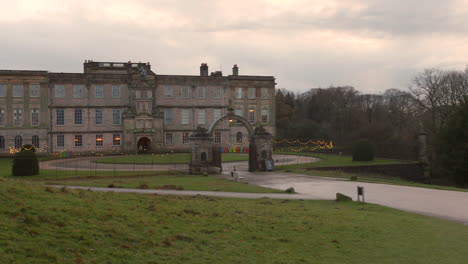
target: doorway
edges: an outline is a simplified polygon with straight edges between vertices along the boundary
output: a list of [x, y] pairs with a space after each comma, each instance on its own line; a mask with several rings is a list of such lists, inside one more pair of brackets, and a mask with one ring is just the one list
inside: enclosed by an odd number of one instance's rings
[[139, 139], [137, 143], [138, 152], [140, 153], [144, 153], [149, 151], [150, 149], [151, 144], [151, 140], [150, 139], [146, 137], [143, 137]]

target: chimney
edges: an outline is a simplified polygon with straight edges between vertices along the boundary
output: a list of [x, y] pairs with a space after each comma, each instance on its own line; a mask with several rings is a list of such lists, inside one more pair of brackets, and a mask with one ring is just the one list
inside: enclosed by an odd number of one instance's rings
[[207, 63], [202, 63], [200, 67], [200, 76], [208, 76], [208, 67]]
[[238, 69], [239, 69], [237, 65], [238, 64], [235, 64], [232, 69], [233, 69], [233, 76], [238, 76]]

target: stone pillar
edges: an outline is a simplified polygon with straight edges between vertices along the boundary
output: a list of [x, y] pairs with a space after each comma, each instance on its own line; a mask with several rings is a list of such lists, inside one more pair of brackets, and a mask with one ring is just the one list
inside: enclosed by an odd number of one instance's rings
[[273, 164], [272, 151], [273, 147], [272, 142], [273, 136], [269, 133], [261, 126], [256, 128], [254, 134], [251, 138], [249, 158], [249, 171], [265, 171], [273, 169]]
[[213, 139], [207, 131], [207, 129], [199, 127], [194, 131], [193, 131], [189, 138], [189, 140], [191, 147], [191, 154], [190, 173], [194, 174], [207, 173], [211, 173], [215, 172], [210, 166], [213, 160], [213, 155], [212, 151]]

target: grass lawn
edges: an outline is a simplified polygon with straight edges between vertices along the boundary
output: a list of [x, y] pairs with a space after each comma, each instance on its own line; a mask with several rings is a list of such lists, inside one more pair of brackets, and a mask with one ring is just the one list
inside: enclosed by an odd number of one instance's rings
[[130, 178], [114, 178], [92, 179], [55, 181], [46, 181], [50, 184], [71, 185], [102, 187], [128, 188], [159, 189], [165, 185], [173, 185], [177, 187], [181, 187], [185, 190], [204, 191], [246, 192], [249, 193], [284, 193], [284, 190], [271, 189], [249, 184], [232, 181], [215, 176], [199, 176], [183, 174], [177, 175], [164, 175]]
[[303, 201], [260, 199], [230, 199], [199, 196], [189, 197], [90, 192], [90, 191], [47, 188], [36, 184], [0, 179], [0, 231], [0, 263], [350, 263], [413, 263], [436, 264], [465, 263], [468, 256], [468, 226], [430, 217], [412, 214], [380, 206], [353, 202], [345, 203], [335, 203], [328, 201]]
[[[98, 163], [117, 164], [188, 164], [190, 161], [190, 153], [173, 153], [175, 154], [161, 155], [149, 155], [151, 154], [143, 155], [124, 156], [108, 157], [104, 158], [94, 161]], [[222, 154], [222, 162], [239, 161], [244, 161], [248, 160], [248, 154]]]

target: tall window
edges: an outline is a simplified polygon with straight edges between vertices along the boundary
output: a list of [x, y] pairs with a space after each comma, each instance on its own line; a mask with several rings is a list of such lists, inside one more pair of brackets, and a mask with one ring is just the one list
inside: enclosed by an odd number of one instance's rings
[[4, 136], [0, 136], [0, 149], [5, 149], [5, 143]]
[[165, 97], [173, 97], [173, 87], [167, 86], [165, 86], [165, 94], [164, 92]]
[[103, 110], [101, 109], [95, 109], [95, 124], [98, 125], [103, 124]]
[[268, 88], [261, 88], [261, 98], [268, 98], [269, 94]]
[[269, 112], [268, 109], [262, 109], [261, 112], [261, 120], [263, 124], [269, 123], [268, 122], [269, 116]]
[[200, 125], [206, 124], [206, 114], [205, 109], [198, 109], [198, 124], [202, 124]]
[[30, 97], [39, 97], [40, 95], [40, 85], [38, 84], [31, 84], [30, 87]]
[[121, 138], [120, 134], [113, 134], [113, 146], [120, 146], [121, 144]]
[[255, 96], [256, 89], [254, 88], [248, 88], [248, 98], [251, 99], [255, 99], [256, 95]]
[[150, 99], [152, 98], [152, 92], [153, 91], [149, 90], [147, 92], [147, 98]]
[[139, 90], [135, 90], [135, 98], [137, 99], [141, 98], [141, 91]]
[[100, 135], [96, 135], [96, 139], [95, 144], [97, 146], [103, 146], [103, 136], [101, 133]]
[[121, 96], [121, 87], [119, 86], [112, 86], [112, 97], [115, 98], [120, 98]]
[[186, 98], [190, 97], [189, 96], [189, 87], [182, 87], [181, 90], [181, 97]]
[[14, 121], [14, 125], [17, 126], [21, 126], [22, 124], [22, 109], [14, 109], [13, 112], [14, 116], [13, 117]]
[[165, 124], [169, 124], [168, 125], [173, 123], [173, 110], [171, 108], [167, 108], [165, 109], [164, 110], [164, 120]]
[[213, 111], [214, 121], [218, 119], [222, 116], [222, 110], [220, 109], [214, 109]]
[[56, 146], [59, 147], [64, 147], [65, 140], [64, 135], [57, 135], [56, 140]]
[[172, 133], [166, 133], [165, 136], [165, 144], [168, 145], [172, 145], [173, 143], [173, 137]]
[[35, 134], [32, 138], [32, 145], [36, 146], [35, 147], [35, 148], [39, 148], [40, 147], [39, 142], [39, 137], [36, 135]]
[[76, 125], [80, 125], [83, 123], [82, 116], [83, 118], [82, 109], [75, 109], [74, 112], [74, 124]]
[[65, 95], [65, 89], [64, 85], [57, 85], [53, 86], [55, 87], [55, 97], [58, 98], [63, 98]]
[[189, 142], [189, 133], [187, 132], [183, 132], [182, 135], [182, 143], [184, 144], [188, 144]]
[[236, 137], [236, 142], [241, 143], [242, 143], [243, 137], [242, 132], [237, 132]]
[[18, 136], [15, 137], [15, 147], [16, 149], [20, 149], [22, 146], [22, 137], [18, 135]]
[[205, 98], [206, 94], [206, 88], [204, 87], [198, 87], [198, 97], [201, 98]]
[[242, 92], [242, 88], [236, 88], [236, 99], [242, 99], [243, 95]]
[[5, 111], [4, 109], [0, 109], [0, 126], [4, 126], [6, 122], [5, 119]]
[[13, 97], [23, 97], [23, 85], [22, 85], [16, 84], [18, 85], [13, 85]]
[[215, 98], [219, 98], [221, 97], [221, 93], [222, 89], [221, 87], [215, 87], [214, 90], [214, 96]]
[[181, 124], [185, 125], [190, 123], [189, 120], [190, 120], [189, 117], [190, 113], [189, 111], [191, 110], [187, 109], [182, 109], [181, 112]]
[[251, 124], [255, 123], [255, 111], [252, 107], [250, 110], [249, 108], [248, 116], [248, 120], [250, 124], [251, 122]]
[[64, 125], [64, 109], [56, 109], [56, 125]]
[[214, 143], [221, 143], [221, 132], [215, 132]]
[[31, 112], [31, 125], [34, 126], [38, 126], [39, 124], [39, 109], [32, 109]]
[[120, 125], [121, 123], [121, 110], [119, 109], [113, 109], [113, 116], [112, 114], [113, 125]]
[[83, 145], [83, 136], [81, 135], [75, 135], [74, 138], [74, 146], [77, 147], [82, 147]]
[[5, 97], [6, 95], [6, 85], [4, 84], [0, 84], [0, 97]]
[[74, 88], [74, 98], [83, 98], [83, 86], [81, 85], [75, 85]]
[[100, 85], [96, 85], [95, 88], [95, 97], [98, 98], [103, 98], [104, 96], [104, 86]]

